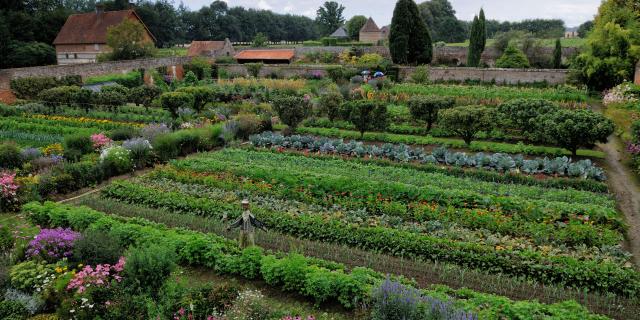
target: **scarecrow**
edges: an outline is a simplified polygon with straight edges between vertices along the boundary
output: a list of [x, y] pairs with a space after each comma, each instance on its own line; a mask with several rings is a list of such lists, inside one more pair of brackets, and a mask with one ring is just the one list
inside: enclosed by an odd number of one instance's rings
[[239, 242], [241, 248], [245, 248], [251, 246], [255, 246], [255, 241], [254, 236], [255, 232], [255, 228], [258, 228], [267, 231], [265, 225], [260, 221], [256, 219], [254, 215], [250, 213], [249, 206], [249, 201], [245, 199], [241, 202], [243, 211], [242, 215], [233, 223], [227, 227], [227, 230], [234, 228], [240, 228], [240, 237]]

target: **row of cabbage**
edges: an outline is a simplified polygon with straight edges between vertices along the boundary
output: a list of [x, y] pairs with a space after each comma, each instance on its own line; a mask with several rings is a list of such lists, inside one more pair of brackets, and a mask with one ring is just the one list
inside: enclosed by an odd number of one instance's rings
[[430, 153], [421, 148], [413, 148], [404, 144], [393, 144], [387, 143], [380, 146], [354, 141], [346, 142], [342, 139], [332, 139], [325, 137], [318, 138], [310, 135], [300, 135], [284, 136], [270, 131], [250, 137], [251, 143], [257, 147], [289, 148], [327, 154], [337, 154], [358, 157], [382, 157], [401, 162], [416, 161], [427, 164], [442, 164], [466, 168], [474, 168], [510, 172], [514, 171], [529, 174], [538, 174], [553, 175], [602, 181], [607, 180], [604, 170], [596, 165], [589, 159], [574, 161], [567, 157], [525, 159], [522, 155], [510, 155], [502, 153], [487, 154], [483, 153], [469, 154], [462, 152], [453, 152], [444, 147], [436, 148]]

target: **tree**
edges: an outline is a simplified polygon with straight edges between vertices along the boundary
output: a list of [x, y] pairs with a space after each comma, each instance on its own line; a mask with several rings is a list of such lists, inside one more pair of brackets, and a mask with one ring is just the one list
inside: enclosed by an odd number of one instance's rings
[[39, 42], [28, 43], [14, 42], [10, 47], [11, 49], [6, 61], [7, 64], [13, 67], [25, 67], [45, 65], [52, 65], [56, 63], [56, 58], [55, 49], [51, 46], [47, 44]]
[[548, 100], [542, 99], [515, 99], [503, 103], [498, 106], [498, 114], [500, 125], [506, 129], [515, 131], [529, 140], [544, 141], [544, 137], [541, 136], [545, 130], [540, 117], [556, 112], [560, 107], [556, 104]]
[[479, 15], [479, 23], [480, 37], [479, 37], [481, 41], [479, 45], [479, 48], [483, 51], [484, 51], [486, 47], [487, 33], [486, 20], [484, 10], [481, 8]]
[[349, 36], [352, 40], [359, 40], [359, 33], [362, 28], [366, 23], [367, 22], [367, 18], [365, 16], [361, 15], [356, 15], [346, 22], [346, 26], [347, 32]]
[[373, 131], [371, 130], [384, 131], [388, 126], [389, 122], [387, 109], [386, 105], [380, 103], [375, 101], [363, 100], [356, 100], [358, 101], [353, 101], [343, 104], [343, 113], [346, 119], [351, 122], [360, 133], [360, 139], [362, 139], [366, 131]]
[[577, 156], [577, 150], [581, 147], [591, 147], [597, 142], [605, 143], [614, 130], [614, 125], [612, 121], [601, 114], [586, 109], [574, 110], [561, 109], [556, 112], [550, 113], [543, 117], [543, 122], [548, 142], [556, 144], [569, 150], [573, 156]]
[[529, 61], [527, 57], [521, 50], [517, 48], [513, 45], [509, 45], [502, 56], [496, 61], [496, 67], [501, 68], [529, 68], [530, 66]]
[[273, 107], [281, 121], [289, 127], [289, 133], [294, 133], [300, 123], [309, 116], [311, 110], [308, 97], [286, 96], [281, 96], [273, 99]]
[[130, 92], [130, 100], [137, 105], [142, 105], [148, 110], [151, 106], [153, 101], [161, 95], [162, 91], [156, 86], [143, 85], [138, 87], [133, 88]]
[[467, 33], [463, 22], [457, 19], [456, 12], [448, 0], [431, 0], [419, 4], [418, 7], [422, 18], [430, 31], [432, 41], [437, 42], [442, 41], [450, 43], [463, 42], [467, 37]]
[[253, 39], [252, 42], [251, 46], [254, 47], [258, 48], [262, 47], [266, 47], [269, 40], [267, 36], [263, 33], [262, 32], [258, 32]]
[[213, 100], [214, 93], [212, 89], [208, 87], [194, 87], [184, 87], [177, 90], [179, 92], [184, 92], [190, 94], [193, 98], [193, 108], [197, 113], [201, 113], [207, 103]]
[[335, 85], [330, 85], [326, 92], [322, 93], [319, 98], [319, 102], [321, 111], [327, 115], [330, 121], [334, 121], [338, 117], [340, 113], [340, 108], [344, 100], [344, 99], [337, 86]]
[[421, 17], [417, 6], [413, 0], [398, 0], [395, 7], [392, 20], [389, 41], [389, 46], [393, 62], [399, 64], [427, 64], [431, 63], [433, 54], [433, 49], [430, 35], [425, 23]]
[[480, 131], [491, 131], [494, 125], [494, 119], [493, 115], [494, 109], [484, 106], [462, 106], [443, 110], [440, 114], [439, 126], [440, 126], [454, 133], [463, 139], [468, 146]]
[[432, 96], [419, 96], [419, 95], [411, 98], [408, 102], [408, 107], [413, 118], [425, 121], [427, 124], [427, 131], [431, 130], [433, 123], [437, 122], [439, 110], [454, 107], [455, 102], [452, 98]]
[[318, 25], [322, 36], [326, 36], [331, 34], [339, 27], [343, 25], [345, 21], [343, 13], [346, 8], [337, 2], [333, 1], [326, 1], [317, 11], [316, 22]]
[[178, 117], [178, 110], [181, 108], [189, 108], [193, 107], [194, 100], [192, 95], [184, 92], [169, 92], [161, 95], [160, 100], [162, 107], [170, 112], [172, 117], [175, 121]]
[[594, 23], [591, 19], [590, 21], [585, 22], [578, 27], [577, 31], [578, 37], [582, 38], [586, 38], [593, 28], [594, 27]]
[[560, 38], [556, 39], [555, 47], [553, 57], [554, 57], [553, 62], [554, 68], [559, 70], [562, 66], [562, 47], [560, 39], [558, 39]]
[[186, 30], [178, 11], [169, 0], [158, 0], [154, 2], [147, 1], [139, 2], [135, 9], [136, 12], [157, 40], [156, 45], [159, 47], [170, 47], [176, 44], [181, 44], [185, 42]]
[[472, 67], [478, 67], [480, 64], [482, 54], [486, 46], [486, 34], [487, 36], [485, 16], [482, 8], [479, 15], [480, 16], [475, 16], [471, 26], [470, 37], [470, 42], [468, 50], [467, 66]]
[[586, 50], [573, 60], [571, 66], [574, 78], [593, 90], [602, 90], [616, 86], [626, 80], [633, 78], [637, 61], [640, 60], [640, 13], [636, 2], [632, 1], [608, 0], [603, 2], [596, 17], [593, 30], [588, 34]]
[[107, 33], [107, 45], [113, 50], [108, 55], [109, 60], [129, 60], [152, 56], [154, 51], [154, 46], [153, 41], [145, 38], [146, 31], [143, 25], [133, 20], [126, 19], [117, 26], [109, 27]]

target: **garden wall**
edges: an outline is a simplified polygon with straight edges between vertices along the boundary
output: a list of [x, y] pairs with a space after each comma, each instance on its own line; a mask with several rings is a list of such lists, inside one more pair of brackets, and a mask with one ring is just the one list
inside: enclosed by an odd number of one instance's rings
[[[545, 82], [552, 84], [562, 84], [566, 83], [568, 70], [544, 69], [504, 69], [462, 68], [432, 67], [429, 71], [430, 80], [435, 81], [456, 81], [461, 82], [467, 80], [475, 80], [485, 82], [490, 82], [494, 81], [500, 84], [509, 84]], [[267, 77], [275, 74], [282, 78], [316, 76], [325, 76], [327, 65], [264, 65], [260, 72], [260, 77]], [[218, 69], [232, 75], [244, 76], [248, 75], [245, 65], [233, 64], [229, 65], [219, 65]], [[400, 67], [399, 75], [402, 80], [410, 78], [413, 73], [417, 69], [414, 67]]]
[[[468, 47], [456, 46], [446, 46], [444, 47], [438, 47], [434, 49], [433, 64], [436, 65], [459, 65], [467, 63]], [[500, 57], [501, 53], [495, 48], [490, 46], [485, 49], [481, 58], [481, 62], [489, 66], [495, 66], [496, 60]], [[553, 55], [554, 48], [546, 47], [537, 48], [535, 56], [548, 59], [550, 60]], [[579, 49], [574, 47], [562, 47], [563, 54], [562, 54], [564, 61], [579, 53]]]
[[147, 59], [98, 63], [93, 63], [70, 65], [59, 65], [9, 69], [0, 70], [0, 90], [6, 90], [10, 89], [10, 80], [15, 79], [29, 77], [38, 77], [49, 76], [60, 77], [72, 75], [79, 75], [83, 78], [102, 75], [120, 73], [125, 73], [139, 69], [150, 69], [165, 66], [169, 67], [182, 65], [190, 62], [191, 57], [169, 57], [165, 58]]

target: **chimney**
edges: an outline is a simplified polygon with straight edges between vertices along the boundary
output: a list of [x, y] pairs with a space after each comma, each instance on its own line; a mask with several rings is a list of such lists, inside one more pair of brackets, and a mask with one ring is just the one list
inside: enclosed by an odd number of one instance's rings
[[104, 13], [105, 9], [105, 5], [101, 3], [99, 3], [95, 5], [95, 9], [97, 14], [99, 15], [103, 13]]

